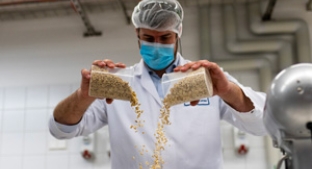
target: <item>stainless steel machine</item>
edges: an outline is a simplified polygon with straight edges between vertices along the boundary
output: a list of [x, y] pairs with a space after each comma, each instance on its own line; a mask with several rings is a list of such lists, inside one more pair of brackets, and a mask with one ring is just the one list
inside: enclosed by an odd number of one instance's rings
[[273, 141], [274, 147], [279, 148], [286, 154], [284, 158], [286, 162], [285, 168], [290, 169], [312, 169], [312, 142], [311, 138], [312, 126], [312, 64], [308, 63], [301, 63], [289, 67], [280, 72], [275, 78], [272, 83], [268, 93], [264, 110], [264, 123]]

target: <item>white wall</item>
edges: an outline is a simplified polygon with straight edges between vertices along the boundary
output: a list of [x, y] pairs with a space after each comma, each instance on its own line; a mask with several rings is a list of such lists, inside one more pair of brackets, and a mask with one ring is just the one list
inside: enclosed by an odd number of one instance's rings
[[102, 129], [96, 133], [95, 152], [95, 162], [89, 162], [83, 159], [80, 154], [82, 150], [83, 139], [80, 137], [66, 141], [67, 145], [64, 150], [49, 150], [49, 144], [55, 140], [48, 131], [47, 122], [56, 104], [63, 98], [73, 92], [77, 88], [78, 84], [72, 84], [70, 85], [60, 85], [21, 87], [14, 87], [0, 88], [0, 168], [3, 169], [109, 169], [109, 159], [107, 153], [107, 134], [108, 136], [107, 128]]
[[[93, 169], [109, 167], [109, 161], [106, 152], [106, 145], [107, 141], [105, 129], [99, 132], [97, 142], [97, 159], [94, 164], [86, 162], [79, 156], [79, 144], [81, 138], [69, 140], [67, 150], [52, 151], [47, 148], [51, 138], [47, 128], [47, 119], [53, 110], [55, 104], [77, 88], [80, 80], [80, 69], [89, 68], [93, 60], [107, 58], [130, 65], [138, 62], [140, 58], [134, 29], [131, 25], [127, 25], [121, 11], [109, 12], [89, 16], [96, 29], [103, 31], [103, 36], [86, 38], [81, 37], [85, 27], [78, 16], [32, 20], [9, 21], [0, 23], [0, 153], [0, 168], [11, 169], [57, 169], [62, 168], [66, 169], [75, 168]], [[262, 137], [248, 136], [250, 144], [250, 152], [245, 156], [236, 156], [234, 149], [232, 126], [226, 123], [222, 123], [222, 135], [225, 169], [266, 169], [265, 145]], [[199, 60], [199, 41], [197, 12], [195, 8], [187, 8], [185, 12], [184, 30], [182, 38], [183, 54], [189, 60]], [[292, 14], [302, 16], [311, 23], [312, 18], [308, 12], [297, 12], [304, 9], [303, 1], [293, 1], [287, 5], [278, 4], [274, 15], [282, 17], [285, 12], [291, 17]], [[248, 72], [233, 72], [231, 73], [244, 84], [259, 90], [259, 82], [257, 72], [252, 71]], [[291, 4], [291, 10], [287, 10]]]

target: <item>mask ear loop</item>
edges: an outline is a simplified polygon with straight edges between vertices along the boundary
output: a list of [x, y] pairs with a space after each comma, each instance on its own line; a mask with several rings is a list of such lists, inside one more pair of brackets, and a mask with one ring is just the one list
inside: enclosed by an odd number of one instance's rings
[[179, 47], [179, 51], [182, 56], [183, 56], [182, 51], [182, 47], [181, 38], [179, 38], [178, 41]]
[[[139, 48], [141, 48], [140, 37], [141, 36], [137, 35]], [[139, 28], [138, 31], [136, 32], [139, 32]]]

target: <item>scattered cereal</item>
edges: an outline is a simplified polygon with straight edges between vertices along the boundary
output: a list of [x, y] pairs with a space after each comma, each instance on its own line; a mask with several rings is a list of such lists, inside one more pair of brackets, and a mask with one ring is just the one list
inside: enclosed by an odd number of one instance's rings
[[155, 147], [153, 156], [152, 156], [154, 160], [153, 164], [152, 164], [150, 169], [161, 169], [162, 164], [164, 164], [164, 161], [162, 157], [161, 156], [161, 151], [164, 151], [164, 148], [168, 141], [165, 135], [164, 128], [165, 125], [170, 125], [169, 118], [170, 113], [169, 109], [170, 107], [165, 105], [160, 111], [160, 122], [158, 122], [158, 126], [154, 135], [155, 135], [156, 139]]
[[[163, 106], [160, 111], [159, 121], [157, 125], [157, 128], [154, 134], [156, 138], [155, 147], [152, 157], [154, 162], [151, 164], [147, 161], [144, 163], [152, 169], [161, 169], [164, 161], [160, 153], [165, 150], [165, 147], [168, 141], [168, 140], [165, 134], [164, 127], [171, 124], [169, 120], [170, 114], [170, 107], [174, 105], [190, 101], [197, 100], [197, 99], [207, 97], [212, 95], [212, 86], [207, 87], [207, 81], [211, 82], [209, 73], [205, 72], [207, 77], [203, 76], [203, 73], [198, 72], [204, 69], [199, 69], [196, 71], [189, 72], [189, 76], [187, 76], [176, 83], [173, 86], [163, 100]], [[138, 101], [134, 92], [132, 91], [131, 97], [130, 102], [131, 100], [131, 106], [133, 106], [137, 115], [137, 119], [135, 121], [136, 125], [132, 125], [129, 127], [137, 132], [137, 127], [144, 127], [145, 120], [139, 120], [142, 112], [139, 107]], [[140, 155], [144, 155], [144, 152], [148, 152], [148, 150], [143, 148], [146, 146], [144, 144], [142, 150], [139, 150]], [[143, 169], [141, 162], [139, 165], [139, 169]], [[203, 71], [207, 71], [206, 69]], [[144, 134], [144, 132], [141, 133]]]

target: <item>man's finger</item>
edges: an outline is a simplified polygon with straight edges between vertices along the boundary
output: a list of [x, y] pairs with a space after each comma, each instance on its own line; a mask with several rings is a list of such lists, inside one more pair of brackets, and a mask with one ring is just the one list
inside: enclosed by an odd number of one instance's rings
[[202, 63], [201, 65], [201, 62], [197, 62], [195, 63], [190, 67], [194, 70], [196, 70], [201, 67]]
[[87, 94], [89, 84], [90, 80], [90, 71], [86, 69], [82, 69], [81, 71], [81, 75], [82, 77], [80, 87], [82, 92]]
[[113, 63], [113, 61], [109, 59], [104, 59], [103, 61], [107, 63], [111, 63], [109, 62]]
[[100, 62], [104, 62], [101, 60], [95, 60], [95, 62], [94, 60], [92, 64], [98, 64]]
[[114, 65], [117, 67], [122, 68], [126, 68], [126, 65], [122, 63], [119, 63], [119, 62]]
[[115, 68], [115, 64], [112, 60], [108, 59], [104, 59], [103, 61], [105, 62], [107, 67], [111, 68]]
[[174, 70], [174, 72], [179, 72], [181, 70], [182, 66], [177, 66]]
[[91, 77], [90, 72], [90, 71], [86, 69], [82, 69], [81, 72], [82, 77], [85, 79], [90, 79], [90, 75]]
[[107, 64], [103, 61], [101, 60], [96, 60], [91, 64], [96, 65], [100, 67], [105, 67], [106, 65]]
[[191, 66], [194, 65], [194, 62], [192, 62], [185, 64], [180, 70], [183, 72], [185, 72], [190, 69]]

